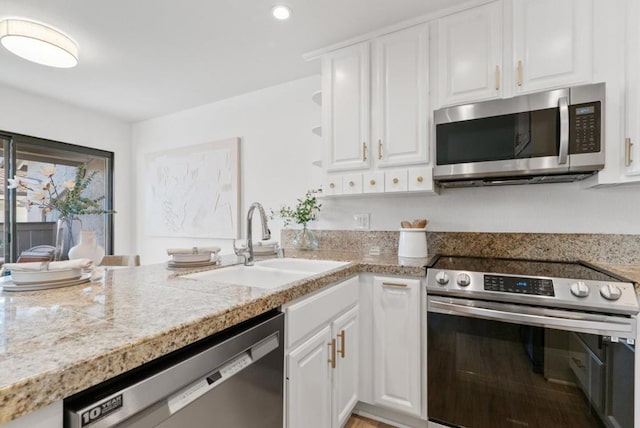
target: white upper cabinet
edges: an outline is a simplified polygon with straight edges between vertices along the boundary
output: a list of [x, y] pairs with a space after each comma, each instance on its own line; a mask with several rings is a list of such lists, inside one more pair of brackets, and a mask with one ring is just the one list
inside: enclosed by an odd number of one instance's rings
[[428, 56], [429, 36], [427, 23], [376, 38], [373, 43], [373, 129], [374, 137], [372, 150], [378, 166], [395, 166], [428, 162], [428, 120], [429, 116], [428, 99], [429, 92], [428, 81]]
[[516, 93], [534, 91], [591, 82], [593, 70], [592, 58], [593, 2], [589, 0], [513, 0], [513, 70]]
[[452, 105], [475, 101], [502, 97], [502, 60], [503, 56], [502, 29], [502, 8], [500, 2], [495, 2], [444, 17], [437, 21], [437, 68], [438, 98], [440, 106]]
[[322, 59], [322, 94], [323, 98], [322, 107], [322, 129], [327, 152], [327, 160], [326, 171], [332, 171], [363, 169], [369, 168], [370, 163], [370, 51], [370, 44], [366, 42], [344, 48], [324, 55]]
[[640, 29], [637, 23], [640, 16], [640, 4], [636, 1], [628, 1], [627, 20], [627, 35], [625, 51], [626, 67], [626, 82], [625, 101], [626, 109], [624, 146], [622, 155], [624, 172], [629, 176], [633, 176], [633, 180], [640, 180]]

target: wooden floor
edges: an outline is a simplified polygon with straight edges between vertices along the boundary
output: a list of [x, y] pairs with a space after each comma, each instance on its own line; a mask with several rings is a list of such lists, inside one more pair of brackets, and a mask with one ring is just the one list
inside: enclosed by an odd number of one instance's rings
[[393, 428], [393, 426], [387, 424], [362, 417], [354, 414], [350, 418], [344, 428]]

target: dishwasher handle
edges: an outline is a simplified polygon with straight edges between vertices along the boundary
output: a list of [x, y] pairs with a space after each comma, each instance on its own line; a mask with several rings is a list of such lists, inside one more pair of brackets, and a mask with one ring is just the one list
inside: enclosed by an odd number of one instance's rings
[[278, 339], [278, 335], [275, 334], [253, 346], [250, 350], [240, 353], [211, 373], [185, 387], [167, 398], [167, 405], [171, 415], [175, 414], [188, 405], [234, 376], [272, 351], [278, 348], [279, 344]]

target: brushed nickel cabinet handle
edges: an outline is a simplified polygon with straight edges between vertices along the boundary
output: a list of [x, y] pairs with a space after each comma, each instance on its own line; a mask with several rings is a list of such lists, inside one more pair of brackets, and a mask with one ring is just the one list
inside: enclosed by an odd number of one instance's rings
[[380, 139], [378, 142], [378, 159], [381, 160], [382, 160], [383, 155], [382, 154], [382, 142]]
[[498, 65], [496, 65], [495, 70], [495, 88], [497, 92], [500, 88], [500, 66]]
[[402, 288], [406, 288], [407, 286], [407, 284], [399, 283], [387, 282], [383, 282], [382, 285], [385, 286], [397, 287]]
[[367, 160], [367, 156], [366, 152], [367, 148], [366, 142], [363, 142], [362, 145], [362, 160], [365, 161]]
[[632, 156], [632, 151], [631, 151], [633, 144], [631, 140], [631, 138], [625, 138], [625, 166], [630, 166], [633, 161]]
[[330, 343], [328, 343], [328, 345], [330, 349], [330, 357], [328, 361], [333, 369], [337, 368], [336, 367], [336, 339], [332, 338]]
[[338, 351], [339, 355], [340, 353], [341, 358], [345, 358], [346, 353], [345, 348], [345, 331], [343, 330], [342, 329], [338, 335], [337, 335], [340, 339], [340, 348]]
[[523, 82], [523, 67], [522, 60], [519, 60], [517, 66], [517, 84], [518, 86], [522, 86]]

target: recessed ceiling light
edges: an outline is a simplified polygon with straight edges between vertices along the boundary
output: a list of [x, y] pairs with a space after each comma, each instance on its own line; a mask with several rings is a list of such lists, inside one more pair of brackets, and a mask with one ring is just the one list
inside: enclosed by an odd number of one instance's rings
[[291, 10], [289, 7], [282, 5], [277, 5], [279, 6], [275, 6], [272, 10], [272, 13], [275, 18], [279, 20], [285, 20], [289, 18], [291, 14]]
[[72, 39], [57, 30], [42, 24], [30, 21], [18, 19], [7, 19], [0, 22], [0, 41], [5, 48], [16, 55], [33, 62], [44, 65], [61, 68], [70, 68], [76, 66], [78, 61], [78, 46]]

